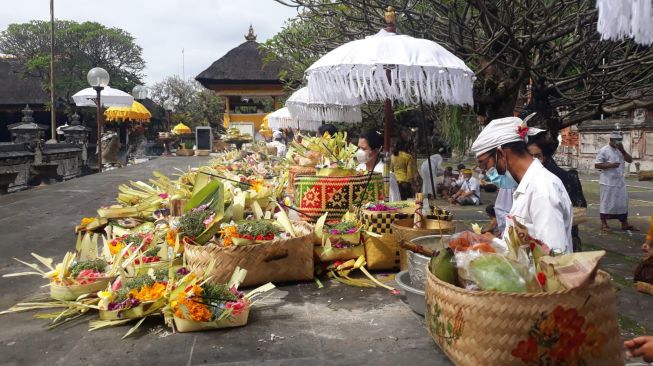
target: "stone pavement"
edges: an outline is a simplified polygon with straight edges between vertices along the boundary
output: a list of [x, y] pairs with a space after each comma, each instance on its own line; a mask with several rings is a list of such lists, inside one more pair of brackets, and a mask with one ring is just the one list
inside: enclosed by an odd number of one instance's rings
[[[130, 326], [124, 326], [88, 332], [88, 318], [51, 330], [45, 328], [46, 321], [32, 318], [33, 312], [0, 316], [3, 330], [0, 334], [0, 365], [134, 365], [147, 364], [174, 365], [306, 365], [336, 364], [341, 365], [376, 364], [451, 365], [427, 334], [423, 320], [408, 307], [399, 296], [382, 289], [363, 289], [324, 281], [325, 287], [319, 290], [314, 282], [281, 285], [271, 295], [255, 305], [248, 326], [227, 330], [172, 335], [158, 318], [145, 321], [136, 335], [124, 340], [120, 339]], [[96, 208], [114, 202], [118, 184], [131, 180], [146, 180], [154, 169], [173, 174], [175, 167], [183, 168], [204, 163], [207, 158], [185, 157], [155, 159], [143, 164], [84, 177], [46, 187], [0, 196], [0, 224], [1, 240], [0, 274], [25, 271], [26, 267], [14, 261], [12, 257], [28, 260], [30, 251], [59, 260], [74, 244], [73, 228], [82, 217], [94, 215]], [[16, 278], [0, 278], [0, 309], [5, 309], [37, 292], [47, 290], [39, 287], [45, 282], [35, 276]]]
[[[87, 318], [47, 331], [44, 320], [32, 319], [33, 312], [1, 316], [3, 331], [0, 335], [0, 365], [114, 365], [118, 364], [207, 365], [261, 364], [266, 365], [332, 364], [345, 365], [372, 364], [451, 365], [427, 334], [423, 319], [411, 311], [400, 297], [380, 289], [362, 289], [325, 281], [325, 287], [319, 290], [314, 282], [280, 285], [271, 295], [255, 305], [248, 326], [229, 330], [172, 335], [159, 319], [148, 319], [134, 336], [124, 340], [119, 339], [130, 327], [124, 326], [88, 332]], [[146, 180], [154, 169], [167, 173], [205, 163], [208, 158], [184, 157], [155, 159], [146, 163], [0, 197], [0, 226], [1, 240], [0, 274], [24, 271], [25, 267], [11, 258], [29, 259], [29, 251], [58, 259], [74, 245], [73, 228], [83, 216], [93, 216], [97, 207], [114, 202], [118, 184], [131, 180]], [[601, 265], [613, 275], [616, 287], [623, 337], [653, 333], [652, 297], [631, 290], [632, 273], [641, 256], [639, 252], [653, 207], [653, 184], [629, 181], [632, 222], [643, 232], [600, 234], [598, 215], [598, 185], [595, 176], [583, 176], [584, 189], [589, 202], [589, 222], [580, 227], [585, 249], [603, 248], [609, 252]], [[43, 289], [44, 280], [34, 277], [0, 278], [0, 309], [5, 309]], [[441, 201], [443, 207], [452, 208], [460, 226], [485, 220], [484, 207], [452, 207]], [[483, 204], [493, 202], [494, 195], [482, 193]]]

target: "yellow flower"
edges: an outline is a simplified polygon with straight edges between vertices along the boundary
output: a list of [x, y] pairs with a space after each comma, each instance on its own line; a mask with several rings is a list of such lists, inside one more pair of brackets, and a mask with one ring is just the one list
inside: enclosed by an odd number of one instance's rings
[[120, 253], [124, 246], [124, 244], [121, 240], [115, 239], [109, 243], [109, 250], [111, 254], [111, 255], [115, 255], [119, 253]]
[[79, 226], [84, 227], [88, 225], [90, 223], [96, 220], [94, 219], [96, 218], [88, 217], [83, 217], [81, 221], [79, 225]]

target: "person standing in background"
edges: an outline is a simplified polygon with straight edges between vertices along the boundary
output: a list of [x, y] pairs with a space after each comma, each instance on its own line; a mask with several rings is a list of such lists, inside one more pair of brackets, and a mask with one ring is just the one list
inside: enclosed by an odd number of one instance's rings
[[632, 163], [632, 158], [624, 149], [622, 143], [623, 137], [620, 131], [613, 131], [609, 136], [609, 143], [598, 151], [595, 162], [595, 168], [601, 170], [599, 182], [600, 186], [600, 217], [602, 225], [601, 230], [605, 232], [611, 231], [606, 220], [613, 219], [618, 219], [621, 223], [621, 229], [637, 231], [637, 229], [628, 223], [628, 196], [626, 188], [624, 175], [625, 167], [625, 162]]
[[[374, 130], [365, 130], [359, 137], [357, 145], [359, 149], [356, 153], [356, 158], [359, 164], [355, 169], [359, 171], [372, 172], [383, 174], [384, 170], [384, 163], [382, 158], [383, 136]], [[390, 184], [389, 201], [397, 201], [401, 200], [398, 184], [394, 173], [390, 172]]]
[[274, 131], [273, 134], [273, 141], [267, 144], [268, 147], [276, 148], [276, 156], [279, 157], [285, 157], [286, 151], [286, 143], [285, 145], [284, 140], [283, 133], [280, 131]]
[[[445, 170], [442, 166], [443, 159], [440, 154], [432, 154], [429, 159], [424, 161], [421, 165], [419, 171], [422, 181], [422, 193], [424, 193], [427, 198], [431, 199], [435, 199], [436, 195], [433, 191], [431, 183], [431, 169], [433, 174], [433, 181], [437, 191], [442, 190], [442, 183], [437, 184], [436, 177], [443, 175]], [[431, 164], [431, 168], [429, 168], [429, 161], [430, 159]], [[449, 186], [446, 187], [448, 193]], [[451, 172], [449, 172], [449, 176], [451, 176]]]
[[[582, 186], [577, 171], [573, 169], [567, 171], [558, 166], [553, 157], [557, 146], [557, 141], [550, 139], [546, 133], [541, 133], [528, 140], [527, 148], [532, 157], [539, 160], [545, 168], [558, 177], [562, 182], [569, 196], [573, 207], [587, 208], [587, 203], [583, 193]], [[581, 241], [578, 229], [578, 225], [572, 225], [572, 239], [574, 252], [578, 252], [582, 250], [581, 245]]]
[[396, 142], [392, 150], [390, 165], [390, 170], [394, 173], [398, 183], [401, 197], [403, 201], [413, 196], [412, 184], [415, 177], [414, 163], [412, 155], [405, 151], [405, 145], [400, 142]]

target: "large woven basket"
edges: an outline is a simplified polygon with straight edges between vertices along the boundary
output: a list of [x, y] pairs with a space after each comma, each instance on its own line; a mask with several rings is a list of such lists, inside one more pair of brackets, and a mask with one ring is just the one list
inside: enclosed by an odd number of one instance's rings
[[[455, 364], [460, 365], [553, 365], [623, 365], [623, 348], [617, 323], [615, 295], [607, 272], [599, 271], [594, 282], [588, 286], [550, 293], [517, 293], [472, 291], [457, 287], [439, 280], [427, 268], [426, 300], [427, 304], [426, 319], [427, 329], [437, 344]], [[550, 356], [549, 362], [543, 361]]]
[[383, 200], [383, 183], [381, 174], [375, 173], [371, 177], [367, 174], [348, 176], [307, 176], [299, 175], [294, 178], [295, 204], [304, 214], [302, 218], [313, 223], [327, 211], [329, 221], [338, 220], [351, 208], [368, 201]]
[[280, 282], [304, 280], [309, 280], [313, 278], [313, 226], [307, 223], [296, 221], [292, 224], [298, 237], [264, 244], [224, 247], [213, 244], [201, 246], [185, 244], [184, 249], [184, 254], [191, 271], [200, 274], [204, 273], [210, 262], [215, 259], [211, 281], [215, 283], [227, 283], [236, 267], [245, 268], [248, 272], [242, 286], [248, 286], [264, 284], [268, 282]]

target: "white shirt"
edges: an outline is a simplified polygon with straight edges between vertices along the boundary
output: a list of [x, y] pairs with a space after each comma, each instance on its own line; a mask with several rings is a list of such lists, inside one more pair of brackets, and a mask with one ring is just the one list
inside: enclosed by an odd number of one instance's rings
[[[421, 165], [419, 172], [423, 182], [422, 192], [426, 195], [431, 194], [435, 196], [434, 192], [432, 192], [429, 164], [427, 159]], [[442, 162], [443, 160], [440, 154], [435, 154], [430, 157], [431, 164], [431, 168], [433, 172], [433, 180], [434, 184], [437, 188], [437, 184], [436, 177], [442, 175], [444, 171], [442, 167]]]
[[595, 164], [604, 163], [620, 163], [619, 167], [602, 170], [601, 171], [599, 182], [601, 185], [614, 186], [622, 186], [625, 184], [624, 175], [624, 158], [622, 153], [617, 149], [609, 145], [606, 145], [599, 150], [596, 157]]
[[572, 253], [571, 229], [572, 225], [572, 206], [568, 195], [563, 184], [560, 179], [543, 167], [539, 160], [534, 159], [524, 175], [513, 195], [513, 202], [510, 214], [527, 227], [528, 231], [531, 236], [544, 242], [550, 249], [567, 253]]
[[[401, 199], [398, 183], [395, 176], [393, 172], [390, 172], [390, 179], [389, 184], [390, 196], [389, 201], [400, 201]], [[380, 161], [375, 165], [373, 171], [375, 172], [383, 174], [384, 170], [384, 162]], [[359, 164], [356, 168], [356, 170], [361, 171], [367, 171], [367, 167], [366, 164]]]
[[470, 196], [474, 204], [479, 204], [480, 200], [480, 182], [476, 178], [472, 176], [468, 181], [463, 178], [460, 189], [460, 191], [465, 192], [472, 192], [474, 193]]
[[285, 157], [286, 153], [286, 149], [287, 149], [286, 145], [279, 141], [276, 141], [276, 140], [267, 144], [267, 146], [276, 148], [277, 150], [277, 156], [280, 157]]

